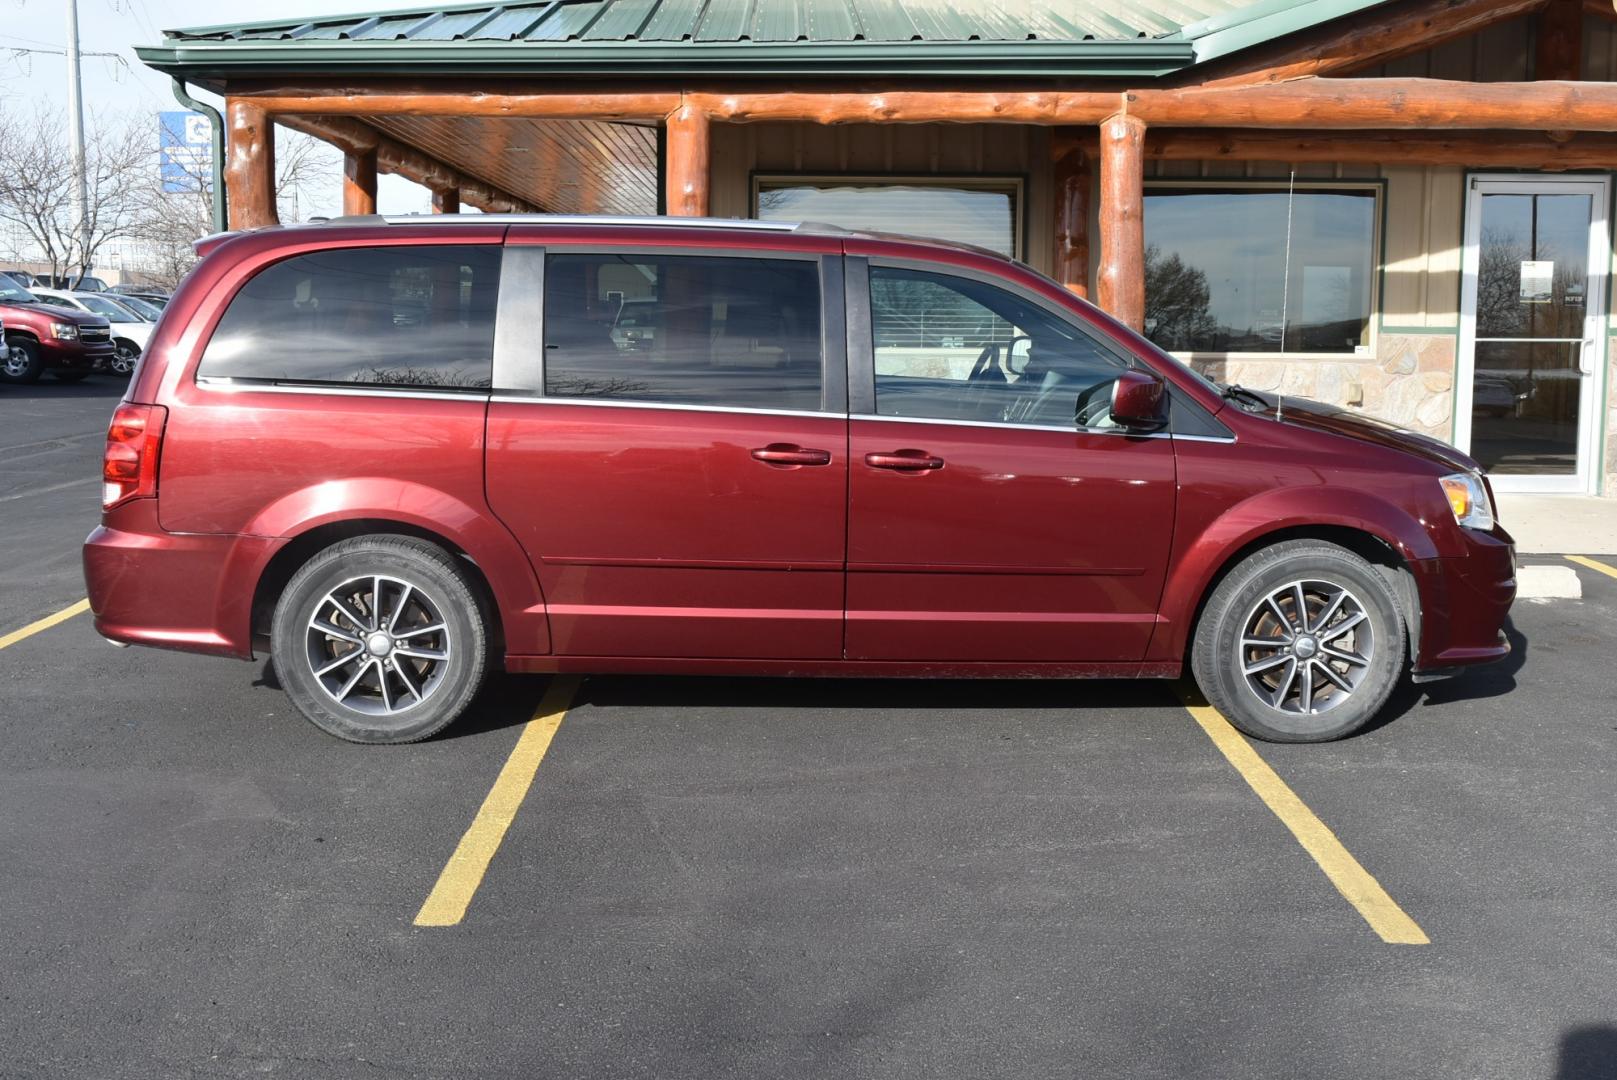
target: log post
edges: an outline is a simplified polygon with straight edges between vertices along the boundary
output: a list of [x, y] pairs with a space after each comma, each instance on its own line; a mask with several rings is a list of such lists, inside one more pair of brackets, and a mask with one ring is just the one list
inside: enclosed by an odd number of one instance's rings
[[1144, 328], [1143, 146], [1146, 124], [1136, 117], [1121, 113], [1109, 117], [1100, 126], [1100, 203], [1099, 207], [1100, 259], [1097, 293], [1099, 305], [1138, 332]]
[[279, 223], [276, 203], [273, 122], [265, 109], [247, 100], [232, 97], [226, 101], [228, 150], [225, 179], [229, 195], [229, 227], [234, 230], [262, 227]]
[[460, 194], [458, 188], [442, 188], [432, 190], [432, 214], [459, 214]]
[[1087, 298], [1089, 294], [1089, 219], [1091, 174], [1086, 144], [1090, 141], [1082, 133], [1069, 129], [1057, 129], [1052, 138], [1052, 151], [1055, 198], [1054, 248], [1052, 267], [1055, 278], [1077, 296]]
[[1536, 16], [1535, 27], [1536, 44], [1534, 76], [1535, 80], [1553, 80], [1576, 81], [1581, 76], [1583, 44], [1583, 6], [1580, 0], [1550, 0]]
[[344, 215], [371, 215], [376, 213], [377, 197], [377, 152], [374, 148], [366, 150], [350, 150], [344, 154], [343, 203]]
[[690, 105], [683, 105], [667, 115], [665, 175], [666, 213], [676, 216], [707, 216], [709, 212], [711, 123], [708, 114]]

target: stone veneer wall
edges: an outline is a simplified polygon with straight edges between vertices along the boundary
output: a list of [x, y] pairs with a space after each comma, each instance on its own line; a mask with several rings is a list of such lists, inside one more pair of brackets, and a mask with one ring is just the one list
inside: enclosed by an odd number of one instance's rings
[[[1418, 334], [1381, 332], [1378, 336], [1376, 357], [1362, 359], [1192, 359], [1193, 366], [1218, 381], [1348, 407], [1449, 442], [1452, 436], [1457, 339], [1452, 333]], [[1617, 453], [1617, 440], [1613, 441], [1607, 456]], [[1617, 415], [1617, 387], [1614, 387], [1613, 410]]]

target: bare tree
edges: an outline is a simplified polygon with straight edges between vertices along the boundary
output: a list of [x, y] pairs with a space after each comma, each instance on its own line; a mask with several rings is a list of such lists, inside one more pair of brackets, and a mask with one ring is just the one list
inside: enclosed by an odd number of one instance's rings
[[88, 129], [85, 151], [86, 181], [89, 195], [86, 220], [75, 223], [71, 195], [75, 188], [71, 155], [61, 135], [65, 123], [59, 111], [41, 107], [29, 114], [0, 113], [0, 146], [6, 147], [6, 168], [0, 170], [0, 219], [18, 226], [43, 255], [55, 276], [69, 277], [74, 285], [94, 264], [96, 255], [108, 242], [135, 236], [141, 214], [140, 184], [152, 158], [150, 144], [129, 124], [105, 115], [96, 116]]
[[[153, 169], [142, 185], [143, 210], [136, 235], [146, 244], [151, 262], [143, 268], [146, 277], [172, 288], [196, 261], [193, 242], [214, 231], [214, 198], [210, 164], [205, 160], [180, 164], [179, 191], [168, 191]], [[338, 174], [337, 151], [312, 137], [279, 128], [276, 133], [277, 192], [278, 214], [284, 222], [299, 219], [299, 205], [307, 202], [310, 190], [335, 182]]]

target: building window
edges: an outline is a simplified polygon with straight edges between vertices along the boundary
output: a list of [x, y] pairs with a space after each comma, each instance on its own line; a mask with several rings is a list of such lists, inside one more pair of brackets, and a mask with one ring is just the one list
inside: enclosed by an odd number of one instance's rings
[[1162, 348], [1180, 353], [1298, 353], [1368, 355], [1378, 262], [1379, 185], [1198, 184], [1168, 182], [1148, 185], [1145, 195], [1146, 279], [1145, 333]]
[[1022, 180], [1016, 178], [860, 176], [820, 177], [790, 176], [756, 176], [754, 183], [754, 215], [761, 220], [817, 222], [853, 229], [916, 235], [975, 245], [1017, 258], [1021, 249]]

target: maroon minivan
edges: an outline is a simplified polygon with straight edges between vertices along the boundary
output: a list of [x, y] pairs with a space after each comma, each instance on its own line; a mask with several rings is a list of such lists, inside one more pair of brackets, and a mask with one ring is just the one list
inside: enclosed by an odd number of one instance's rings
[[750, 221], [450, 216], [345, 220], [208, 238], [202, 262], [175, 295], [113, 419], [106, 447], [103, 521], [84, 546], [86, 575], [98, 630], [111, 640], [247, 658], [268, 649], [292, 702], [322, 729], [351, 741], [397, 743], [429, 737], [467, 710], [488, 670], [857, 676], [1178, 677], [1188, 664], [1207, 697], [1242, 730], [1264, 739], [1307, 742], [1342, 737], [1375, 716], [1407, 668], [1421, 681], [1508, 654], [1502, 624], [1514, 596], [1514, 553], [1476, 463], [1451, 447], [1335, 408], [1213, 384], [1030, 268], [985, 251], [906, 238]]

